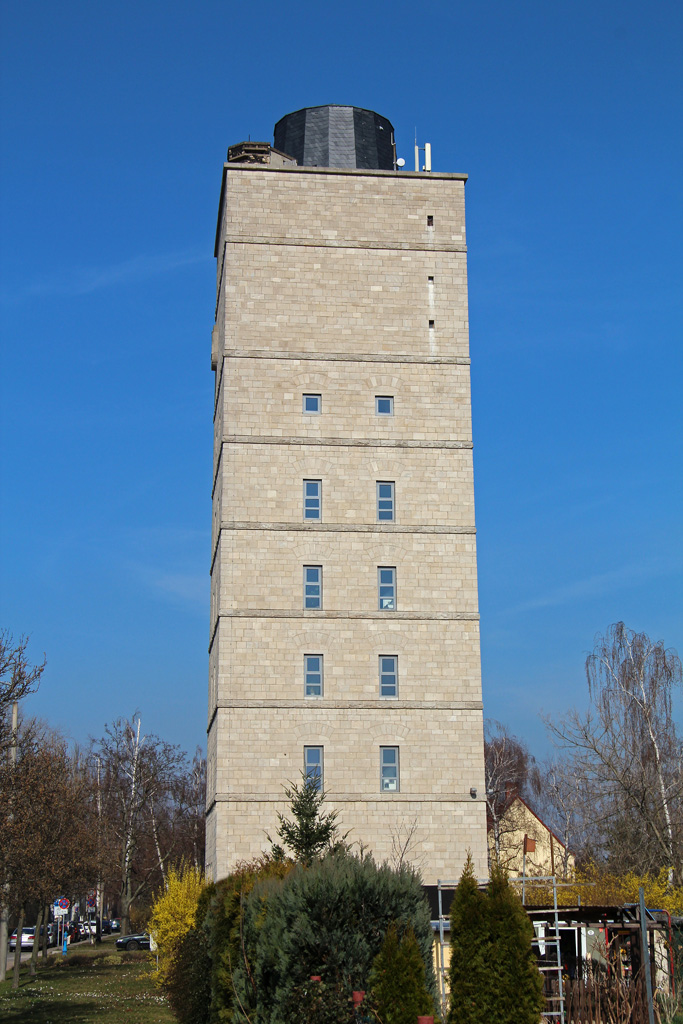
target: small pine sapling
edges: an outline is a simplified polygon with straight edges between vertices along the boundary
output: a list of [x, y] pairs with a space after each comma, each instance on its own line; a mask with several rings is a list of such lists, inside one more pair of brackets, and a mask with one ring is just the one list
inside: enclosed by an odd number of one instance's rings
[[326, 794], [320, 787], [316, 776], [302, 772], [302, 784], [291, 783], [283, 788], [290, 805], [291, 821], [278, 812], [279, 825], [277, 835], [282, 845], [275, 843], [267, 836], [272, 845], [273, 855], [276, 860], [284, 858], [284, 847], [288, 848], [295, 860], [309, 866], [312, 861], [326, 851], [337, 846], [343, 845], [348, 833], [340, 837], [337, 821], [338, 811], [323, 812], [322, 807]]

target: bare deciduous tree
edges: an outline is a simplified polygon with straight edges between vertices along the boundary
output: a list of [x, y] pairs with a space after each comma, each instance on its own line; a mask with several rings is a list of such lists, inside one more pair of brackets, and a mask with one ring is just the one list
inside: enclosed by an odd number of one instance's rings
[[46, 665], [45, 657], [40, 665], [32, 665], [27, 656], [28, 637], [23, 636], [16, 640], [8, 630], [0, 630], [0, 745], [9, 741], [9, 731], [7, 727], [7, 717], [12, 704], [19, 701], [37, 689]]
[[593, 802], [585, 786], [579, 785], [571, 762], [553, 760], [545, 763], [539, 770], [535, 795], [535, 809], [543, 821], [560, 840], [563, 846], [553, 846], [554, 873], [566, 879], [569, 875], [570, 861], [586, 849], [588, 844], [587, 833], [593, 823], [587, 813]]
[[494, 720], [487, 720], [485, 724], [485, 764], [487, 824], [493, 838], [493, 851], [496, 861], [500, 862], [504, 837], [509, 831], [518, 832], [518, 823], [505, 815], [516, 797], [528, 798], [539, 781], [535, 760], [521, 740], [511, 735], [504, 725]]
[[619, 622], [611, 626], [604, 636], [597, 635], [593, 652], [587, 658], [586, 669], [591, 705], [588, 712], [571, 711], [557, 723], [546, 721], [558, 744], [567, 751], [576, 784], [590, 802], [590, 816], [599, 833], [593, 836], [594, 853], [617, 870], [635, 869], [639, 874], [667, 867], [677, 884], [683, 883], [683, 748], [673, 716], [673, 694], [682, 681], [681, 662], [676, 652]]
[[417, 835], [419, 827], [418, 818], [409, 819], [401, 818], [397, 825], [390, 829], [392, 848], [390, 862], [395, 871], [399, 871], [405, 865], [410, 864], [416, 870], [420, 870], [425, 858], [424, 853], [415, 859], [415, 851], [420, 848], [420, 842]]
[[[18, 702], [24, 697], [37, 689], [46, 664], [45, 657], [40, 665], [31, 665], [27, 655], [28, 637], [21, 637], [15, 642], [13, 635], [4, 628], [0, 632], [0, 762], [3, 766], [6, 758], [9, 764], [16, 760], [17, 722]], [[6, 878], [0, 871], [0, 981], [5, 980], [8, 939], [8, 895]], [[0, 817], [0, 826], [8, 824]], [[12, 712], [10, 725], [10, 708]], [[11, 809], [7, 812], [11, 815]]]
[[[5, 896], [9, 907], [23, 917], [24, 909], [29, 902], [39, 905], [36, 937], [45, 918], [44, 908], [59, 892], [79, 897], [91, 886], [95, 876], [95, 837], [91, 825], [92, 794], [88, 775], [62, 739], [49, 729], [31, 727], [17, 735], [17, 760], [0, 764], [0, 819], [3, 823], [0, 851], [0, 871], [5, 881]], [[34, 974], [39, 944], [36, 938], [30, 972]], [[18, 963], [15, 959], [15, 988], [18, 983]]]
[[[106, 728], [106, 735], [94, 746], [94, 754], [101, 764], [102, 846], [115, 857], [116, 865], [109, 864], [110, 884], [116, 885], [123, 933], [129, 933], [131, 905], [151, 892], [155, 886], [163, 882], [167, 865], [183, 856], [184, 823], [182, 793], [187, 773], [187, 756], [177, 747], [152, 735], [142, 735], [140, 717], [136, 712], [131, 720], [119, 719]], [[103, 864], [102, 873], [107, 875], [107, 865]]]

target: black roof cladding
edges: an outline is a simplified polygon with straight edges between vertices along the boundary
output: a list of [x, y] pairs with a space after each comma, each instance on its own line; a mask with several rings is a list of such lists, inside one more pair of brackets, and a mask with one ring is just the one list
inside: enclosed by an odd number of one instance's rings
[[286, 115], [277, 122], [274, 129], [274, 148], [297, 159], [298, 165], [346, 168], [391, 170], [395, 169], [394, 128], [390, 121], [373, 111], [350, 106], [326, 105], [302, 109]]

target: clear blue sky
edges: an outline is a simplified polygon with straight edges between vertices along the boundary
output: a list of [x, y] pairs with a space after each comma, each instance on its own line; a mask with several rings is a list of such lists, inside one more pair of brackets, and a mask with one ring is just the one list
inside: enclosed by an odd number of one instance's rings
[[585, 701], [583, 662], [595, 634], [619, 618], [683, 651], [681, 398], [682, 76], [683, 7], [677, 2], [475, 2], [300, 4], [205, 2], [49, 2], [3, 0], [2, 16], [2, 360], [0, 364], [1, 624], [32, 636], [31, 651], [49, 656], [43, 686], [28, 707], [79, 739], [101, 734], [105, 722], [140, 708], [144, 727], [191, 750], [205, 739], [212, 453], [210, 343], [215, 287], [213, 244], [222, 163], [228, 145], [246, 138], [269, 140], [281, 115], [304, 106], [332, 102], [370, 107], [394, 121], [399, 151], [411, 166], [414, 133], [432, 143], [434, 170], [469, 172], [467, 189], [476, 488], [485, 713], [506, 723], [542, 754], [546, 740], [536, 714]]

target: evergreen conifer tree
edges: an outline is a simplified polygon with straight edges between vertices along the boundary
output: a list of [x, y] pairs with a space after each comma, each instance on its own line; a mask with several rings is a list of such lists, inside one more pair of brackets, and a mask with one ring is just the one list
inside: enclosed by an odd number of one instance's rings
[[[436, 989], [432, 958], [433, 938], [428, 907], [417, 875], [407, 866], [396, 872], [386, 865], [376, 865], [368, 855], [361, 858], [342, 850], [315, 860], [308, 867], [298, 863], [283, 880], [258, 881], [243, 903], [241, 939], [243, 952], [233, 970], [232, 983], [247, 1014], [235, 1014], [234, 1021], [258, 1020], [260, 1024], [299, 1024], [327, 1019], [350, 1008], [352, 990], [367, 990], [370, 971], [392, 920], [412, 925], [425, 968], [426, 987], [435, 999]], [[310, 976], [321, 976], [320, 990], [310, 988]]]
[[[338, 837], [337, 811], [323, 812], [322, 807], [326, 794], [320, 787], [316, 776], [302, 772], [302, 784], [290, 783], [289, 787], [283, 787], [285, 795], [290, 802], [290, 809], [293, 820], [289, 820], [278, 812], [279, 827], [276, 833], [284, 846], [288, 848], [296, 861], [309, 865], [314, 858], [336, 845], [343, 844], [347, 834], [342, 837]], [[274, 858], [281, 859], [285, 856], [283, 847], [271, 840]]]
[[489, 901], [485, 893], [479, 890], [474, 873], [472, 857], [469, 852], [461, 878], [455, 891], [450, 914], [450, 960], [449, 973], [450, 1007], [447, 1019], [448, 1024], [489, 1024], [494, 1021], [498, 1024], [498, 1018], [494, 1012], [495, 1002], [491, 988], [491, 944], [489, 922]]
[[396, 921], [392, 921], [388, 928], [380, 951], [374, 961], [369, 980], [371, 1002], [382, 1024], [415, 1024], [418, 1015], [434, 1015], [434, 1003], [426, 985], [425, 966], [420, 948], [410, 924], [400, 936]]
[[502, 868], [494, 862], [491, 869], [491, 878], [488, 892], [490, 955], [490, 987], [494, 1000], [492, 1019], [498, 1024], [537, 1024], [544, 1004], [542, 976], [538, 968], [532, 945], [533, 926], [519, 897], [510, 885], [506, 874]]

